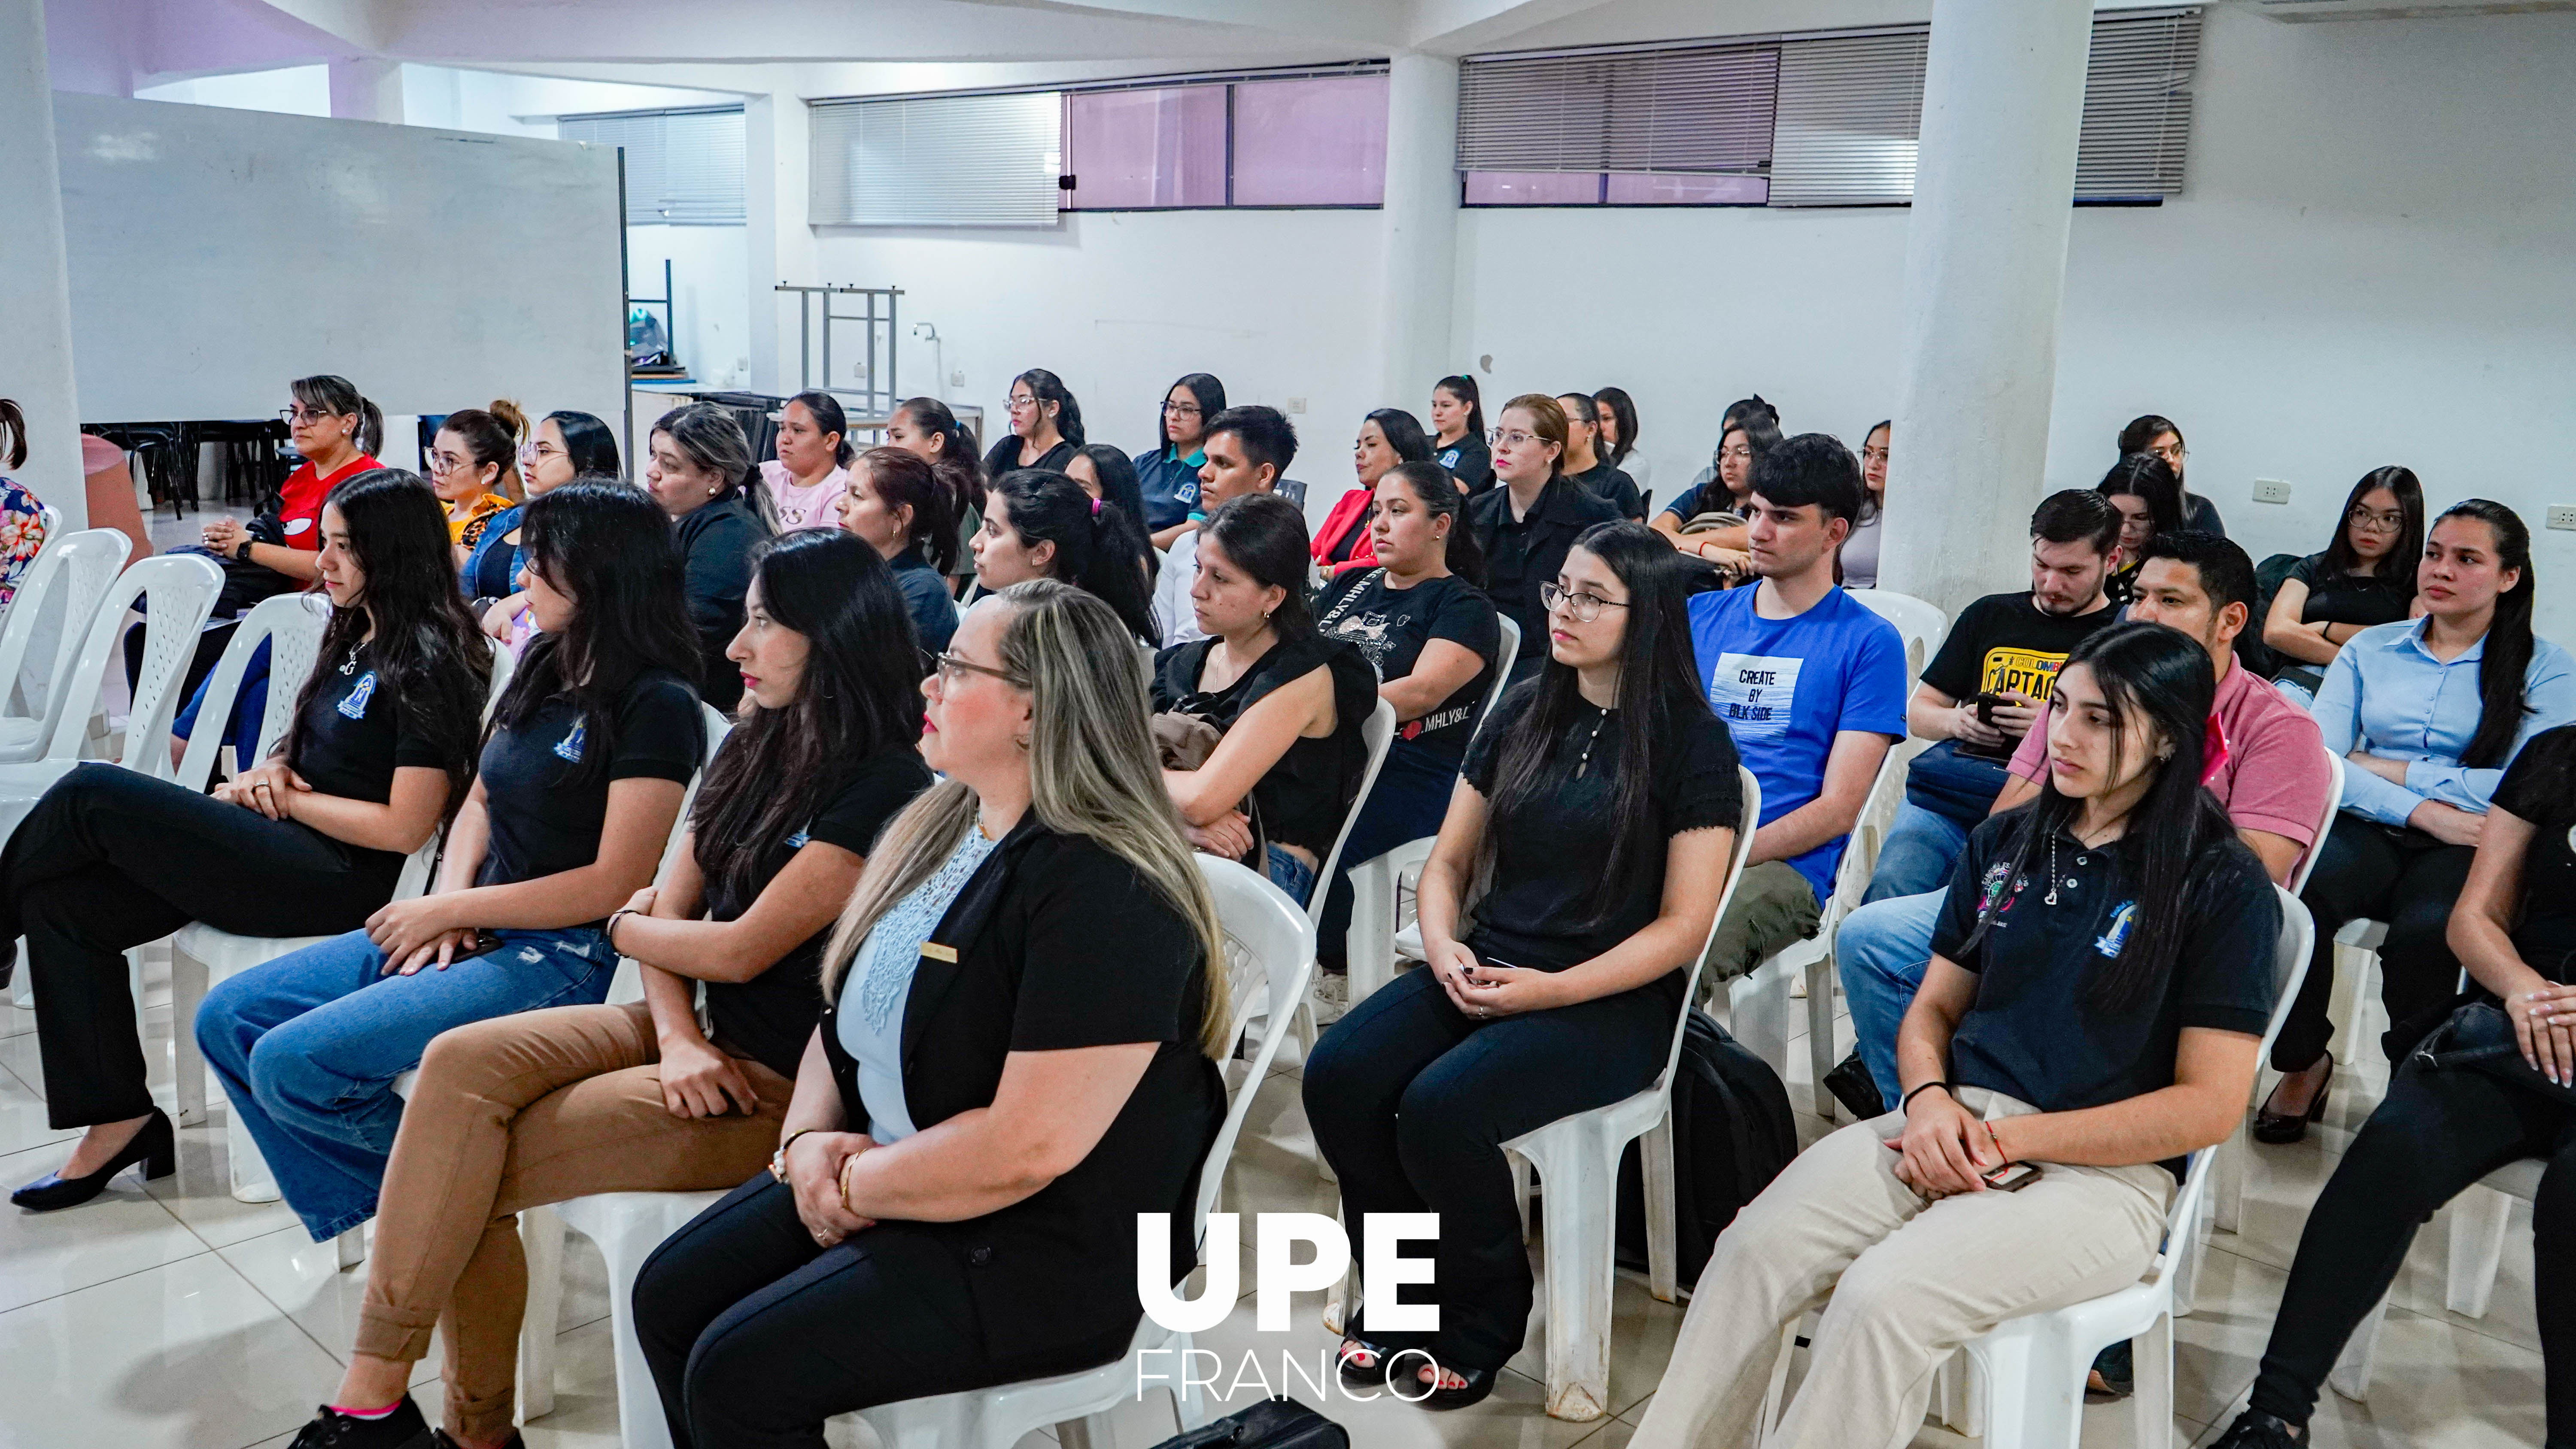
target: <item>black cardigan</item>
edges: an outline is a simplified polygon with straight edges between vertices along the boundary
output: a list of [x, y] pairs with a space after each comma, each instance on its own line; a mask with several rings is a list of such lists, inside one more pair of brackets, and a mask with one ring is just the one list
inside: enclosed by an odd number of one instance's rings
[[686, 606], [700, 645], [699, 691], [705, 702], [728, 713], [738, 701], [742, 690], [739, 670], [724, 654], [745, 620], [744, 602], [751, 573], [750, 553], [767, 533], [747, 494], [737, 488], [675, 520], [677, 540], [684, 557]]

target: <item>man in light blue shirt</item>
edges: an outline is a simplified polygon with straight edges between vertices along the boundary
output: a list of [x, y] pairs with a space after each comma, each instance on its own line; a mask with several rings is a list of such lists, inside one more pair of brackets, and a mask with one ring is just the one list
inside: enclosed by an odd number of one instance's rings
[[1704, 984], [1709, 987], [1744, 974], [1787, 945], [1816, 931], [1846, 843], [1888, 750], [1906, 732], [1907, 667], [1902, 639], [1893, 627], [1833, 583], [1833, 558], [1860, 508], [1863, 488], [1857, 459], [1829, 434], [1807, 434], [1782, 442], [1758, 459], [1747, 508], [1754, 586], [1696, 595], [1689, 606], [1694, 651], [1709, 699], [1762, 788], [1762, 815], [1745, 872], [1713, 940]]

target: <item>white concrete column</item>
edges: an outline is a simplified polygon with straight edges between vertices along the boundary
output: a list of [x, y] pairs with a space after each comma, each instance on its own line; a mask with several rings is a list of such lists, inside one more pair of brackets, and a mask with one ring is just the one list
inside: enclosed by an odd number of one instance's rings
[[399, 125], [406, 122], [401, 64], [397, 61], [368, 57], [332, 60], [327, 67], [331, 112], [333, 118], [365, 120]]
[[0, 231], [0, 319], [5, 319], [6, 343], [0, 346], [0, 396], [16, 400], [26, 415], [29, 437], [26, 463], [8, 472], [46, 503], [58, 509], [69, 529], [88, 525], [71, 336], [64, 225], [42, 0], [0, 0], [0, 138], [0, 198], [7, 198], [11, 219]]
[[1390, 69], [1380, 291], [1381, 369], [1373, 405], [1398, 407], [1422, 416], [1434, 381], [1459, 367], [1451, 351], [1460, 181], [1456, 168], [1459, 67], [1454, 58], [1407, 53], [1394, 56]]
[[2027, 573], [2027, 519], [2043, 492], [2057, 341], [2092, 10], [2090, 0], [1934, 0], [1915, 189], [1907, 239], [1900, 397], [1896, 411], [1888, 493], [1888, 525], [1881, 584], [1955, 611], [1977, 596], [2015, 586]]
[[[746, 244], [751, 390], [777, 395], [795, 392], [800, 375], [799, 334], [793, 298], [773, 291], [778, 282], [819, 283], [813, 232], [809, 224], [809, 110], [800, 96], [790, 90], [746, 97]], [[932, 391], [915, 385], [909, 392]]]

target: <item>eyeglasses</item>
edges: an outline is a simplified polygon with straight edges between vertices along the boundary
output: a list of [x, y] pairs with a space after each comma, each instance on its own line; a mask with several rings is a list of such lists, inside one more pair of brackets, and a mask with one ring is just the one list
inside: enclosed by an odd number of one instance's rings
[[2346, 521], [2354, 529], [2377, 533], [2395, 534], [2402, 530], [2405, 520], [2403, 512], [2377, 512], [2357, 505], [2347, 513]]
[[1733, 447], [1722, 449], [1718, 455], [1721, 461], [1749, 462], [1753, 454], [1749, 446], [1738, 445]]
[[275, 416], [292, 427], [318, 423], [342, 415], [320, 410], [309, 410], [299, 404], [279, 411]]
[[1016, 411], [1037, 406], [1037, 401], [1033, 396], [1023, 395], [1013, 395], [1008, 402], [1009, 410]]
[[1889, 449], [1882, 447], [1865, 447], [1862, 451], [1861, 456], [1864, 462], [1886, 462], [1889, 457]]
[[425, 456], [425, 467], [432, 476], [444, 476], [465, 466], [467, 460], [460, 455], [448, 451], [434, 450]]
[[1577, 623], [1592, 623], [1605, 607], [1626, 608], [1627, 604], [1602, 598], [1594, 594], [1566, 589], [1554, 583], [1542, 583], [1539, 591], [1543, 607], [1552, 612], [1561, 608]]
[[964, 673], [975, 673], [997, 678], [1017, 688], [1027, 689], [1026, 681], [1006, 670], [973, 662], [951, 652], [944, 652], [936, 656], [936, 674], [943, 690], [953, 687]]
[[1161, 411], [1164, 415], [1175, 417], [1193, 417], [1201, 415], [1202, 409], [1195, 404], [1167, 402], [1162, 405]]
[[2187, 449], [2178, 443], [2173, 445], [2156, 447], [2149, 450], [2171, 466], [2180, 465], [2187, 457]]
[[1545, 441], [1534, 434], [1519, 430], [1506, 431], [1497, 427], [1488, 432], [1488, 441], [1492, 446], [1516, 448]]

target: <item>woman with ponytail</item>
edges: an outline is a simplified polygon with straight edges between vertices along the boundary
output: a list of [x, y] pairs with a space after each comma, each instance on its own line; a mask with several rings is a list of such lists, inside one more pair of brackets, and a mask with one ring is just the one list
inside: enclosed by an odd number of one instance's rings
[[2474, 498], [2444, 511], [2431, 527], [2415, 576], [2423, 617], [2375, 626], [2353, 636], [2336, 655], [2312, 709], [2329, 750], [2344, 757], [2342, 805], [2301, 897], [2316, 921], [2316, 946], [2302, 991], [2272, 1050], [2271, 1064], [2285, 1074], [2258, 1116], [2253, 1135], [2266, 1143], [2295, 1143], [2322, 1114], [2335, 1064], [2328, 1051], [2336, 933], [2355, 918], [2386, 921], [2381, 990], [2391, 1027], [2380, 1044], [2395, 1063], [2451, 1008], [2460, 964], [2446, 936], [2453, 903], [2462, 895], [2495, 789], [2525, 739], [2576, 718], [2576, 659], [2531, 631], [2535, 580], [2527, 528], [2511, 508]]
[[948, 497], [950, 510], [958, 522], [957, 545], [950, 577], [952, 594], [962, 595], [974, 579], [971, 541], [980, 527], [987, 478], [973, 438], [944, 402], [927, 396], [910, 399], [899, 405], [886, 428], [885, 445], [913, 453], [929, 464]]
[[293, 405], [279, 414], [289, 425], [291, 443], [303, 461], [282, 483], [278, 511], [248, 523], [229, 517], [209, 520], [201, 532], [206, 547], [222, 556], [258, 566], [280, 576], [262, 597], [312, 583], [319, 573], [320, 510], [331, 489], [344, 480], [383, 466], [373, 455], [382, 444], [383, 416], [377, 405], [363, 397], [349, 380], [331, 374], [298, 379], [290, 386]]
[[1023, 470], [1005, 475], [990, 489], [983, 525], [973, 544], [981, 587], [996, 591], [1036, 578], [1054, 578], [1099, 596], [1143, 644], [1152, 645], [1158, 637], [1141, 560], [1148, 548], [1140, 527], [1121, 505], [1093, 497], [1066, 475], [1038, 470]]
[[914, 801], [877, 839], [823, 958], [823, 1017], [807, 1044], [771, 1166], [662, 1242], [632, 1289], [635, 1328], [678, 1445], [819, 1444], [826, 1419], [877, 1404], [1087, 1369], [1123, 1356], [1138, 1326], [1139, 1214], [1170, 1214], [1170, 1282], [1192, 1272], [1199, 1169], [1227, 1108], [1219, 1065], [1232, 1045], [1221, 924], [1160, 781], [1148, 723], [1144, 665], [1124, 623], [1086, 590], [1034, 579], [975, 604], [929, 680], [922, 757], [944, 780]]
[[1057, 375], [1044, 369], [1031, 369], [1012, 380], [1008, 408], [1010, 431], [989, 450], [984, 460], [986, 474], [992, 478], [1027, 467], [1061, 472], [1073, 451], [1087, 442], [1078, 402]]
[[467, 409], [452, 413], [442, 420], [425, 461], [430, 484], [444, 506], [451, 539], [460, 568], [480, 541], [493, 518], [512, 508], [521, 491], [517, 469], [518, 452], [528, 424], [516, 405], [506, 400], [495, 400], [488, 409]]
[[829, 392], [809, 389], [792, 397], [781, 410], [773, 459], [760, 462], [754, 499], [772, 531], [836, 527], [847, 484], [847, 466], [857, 453], [848, 438], [844, 409]]

